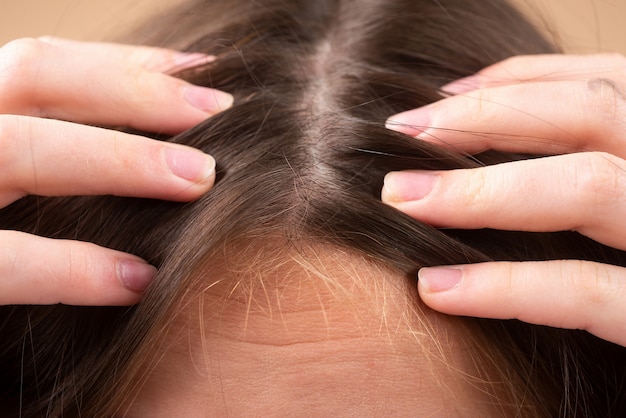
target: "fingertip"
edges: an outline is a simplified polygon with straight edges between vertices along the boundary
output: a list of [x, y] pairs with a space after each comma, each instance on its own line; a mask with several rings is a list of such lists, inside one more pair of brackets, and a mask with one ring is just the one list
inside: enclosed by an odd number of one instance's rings
[[395, 172], [390, 172], [385, 175], [383, 182], [383, 186], [381, 192], [381, 202], [392, 205], [396, 202], [393, 191], [391, 186], [392, 178]]
[[432, 121], [431, 108], [430, 106], [423, 107], [399, 113], [388, 118], [385, 124], [385, 127], [390, 130], [405, 134], [413, 137], [417, 137], [425, 133], [430, 126]]
[[466, 274], [465, 269], [470, 266], [459, 265], [457, 266], [446, 266], [426, 267], [419, 270], [418, 275], [418, 291], [420, 298], [427, 306], [436, 311], [450, 315], [472, 316], [477, 312], [473, 305], [476, 301], [473, 294], [473, 285], [465, 286]]
[[179, 178], [193, 185], [196, 189], [200, 189], [201, 193], [208, 191], [213, 185], [215, 178], [215, 171], [216, 163], [213, 157], [198, 150], [190, 147], [177, 145], [175, 146], [170, 145], [164, 149], [166, 163], [172, 174]]
[[217, 58], [215, 56], [209, 55], [202, 53], [174, 53], [173, 59], [174, 67], [170, 72], [174, 72], [183, 70], [189, 68], [195, 67], [212, 62]]
[[157, 273], [157, 269], [142, 260], [130, 259], [122, 259], [117, 262], [116, 270], [117, 276], [120, 282], [125, 288], [134, 292], [143, 292], [152, 282]]
[[467, 77], [456, 80], [443, 86], [440, 90], [444, 93], [451, 96], [458, 95], [470, 92], [481, 88], [483, 79], [480, 75], [473, 75], [468, 77]]
[[205, 87], [190, 85], [183, 86], [183, 96], [188, 103], [197, 110], [201, 110], [209, 115], [214, 115], [230, 108], [234, 102], [234, 98], [231, 94], [215, 89]]
[[398, 172], [391, 172], [386, 175], [384, 179], [383, 189], [381, 193], [383, 200], [388, 203], [398, 203], [422, 200], [432, 192], [439, 180], [439, 176], [436, 172], [422, 171], [400, 171]]
[[166, 152], [166, 158], [167, 164], [172, 176], [169, 180], [167, 188], [162, 184], [159, 190], [151, 197], [167, 200], [181, 202], [188, 202], [196, 200], [212, 189], [216, 176], [215, 168], [216, 164], [212, 156], [205, 154], [198, 150], [192, 150], [191, 152], [183, 151], [178, 152], [174, 151]]
[[418, 282], [421, 292], [432, 294], [435, 294], [450, 291], [460, 286], [463, 278], [463, 270], [459, 267], [429, 267], [420, 269], [418, 273]]

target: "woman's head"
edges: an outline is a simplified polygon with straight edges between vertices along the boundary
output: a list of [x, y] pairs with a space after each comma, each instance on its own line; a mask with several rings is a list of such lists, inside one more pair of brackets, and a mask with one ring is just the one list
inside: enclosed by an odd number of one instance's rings
[[[190, 81], [234, 93], [235, 106], [171, 140], [200, 148], [217, 157], [218, 176], [215, 188], [196, 203], [186, 205], [122, 198], [26, 199], [2, 211], [3, 226], [55, 237], [73, 237], [137, 254], [160, 267], [159, 277], [136, 308], [6, 308], [1, 333], [15, 343], [3, 349], [2, 366], [7, 365], [7, 393], [27, 393], [35, 410], [93, 415], [130, 414], [152, 415], [156, 404], [164, 411], [242, 414], [237, 401], [255, 400], [246, 407], [280, 415], [296, 408], [318, 413], [343, 407], [385, 413], [423, 405], [425, 413], [514, 414], [533, 416], [584, 411], [564, 404], [595, 388], [577, 356], [587, 347], [586, 336], [512, 323], [453, 319], [429, 312], [416, 298], [415, 271], [425, 265], [477, 262], [493, 259], [602, 258], [624, 263], [622, 257], [571, 235], [512, 234], [488, 231], [440, 231], [417, 222], [382, 204], [379, 195], [385, 173], [403, 169], [450, 169], [519, 158], [497, 153], [473, 157], [449, 152], [384, 129], [387, 116], [439, 99], [438, 87], [511, 55], [551, 51], [542, 38], [503, 1], [276, 0], [194, 2], [144, 30], [149, 41], [216, 56], [215, 60], [180, 75]], [[23, 388], [10, 380], [18, 378], [24, 369]], [[23, 362], [10, 365], [23, 352]], [[575, 379], [564, 376], [579, 371]]]

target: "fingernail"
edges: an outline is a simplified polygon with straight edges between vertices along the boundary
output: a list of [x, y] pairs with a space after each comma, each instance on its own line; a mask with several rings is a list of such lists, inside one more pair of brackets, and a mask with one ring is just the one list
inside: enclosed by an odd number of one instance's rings
[[144, 291], [153, 280], [158, 270], [153, 266], [143, 262], [132, 260], [120, 260], [117, 265], [117, 271], [120, 282], [127, 288], [131, 290], [140, 292]]
[[201, 53], [182, 53], [174, 55], [174, 63], [176, 67], [190, 67], [205, 64], [211, 62], [215, 60], [215, 56], [208, 55]]
[[211, 177], [214, 173], [215, 169], [215, 160], [210, 156], [198, 150], [181, 147], [169, 147], [165, 149], [165, 158], [168, 166], [172, 173], [178, 177], [194, 182], [200, 182]]
[[456, 95], [470, 92], [471, 91], [479, 89], [481, 85], [481, 77], [477, 75], [467, 77], [463, 78], [450, 83], [440, 88], [446, 94], [452, 95]]
[[462, 270], [457, 268], [438, 267], [436, 268], [423, 268], [418, 271], [418, 281], [430, 292], [441, 292], [450, 290], [459, 285], [462, 279]]
[[386, 128], [395, 131], [406, 134], [410, 136], [417, 137], [428, 129], [431, 123], [431, 110], [429, 106], [424, 107], [400, 113], [390, 117], [386, 122]]
[[392, 172], [387, 174], [384, 179], [383, 192], [383, 201], [394, 202], [399, 202], [414, 201], [422, 199], [432, 191], [440, 176], [436, 173], [421, 171], [401, 171], [399, 172]]
[[188, 103], [189, 103], [194, 107], [210, 114], [215, 114], [227, 109], [233, 105], [234, 99], [232, 95], [228, 93], [219, 90], [196, 86], [185, 86], [184, 91], [184, 96]]

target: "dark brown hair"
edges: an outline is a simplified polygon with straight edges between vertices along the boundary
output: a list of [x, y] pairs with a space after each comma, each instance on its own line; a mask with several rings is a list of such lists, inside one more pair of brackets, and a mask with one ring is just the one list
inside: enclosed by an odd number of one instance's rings
[[[216, 55], [217, 60], [179, 75], [194, 83], [218, 88], [235, 94], [235, 106], [180, 135], [164, 139], [197, 147], [217, 157], [218, 179], [215, 188], [196, 203], [186, 204], [112, 197], [49, 198], [27, 197], [0, 212], [0, 226], [56, 238], [80, 239], [136, 254], [158, 266], [161, 272], [139, 305], [130, 308], [13, 306], [0, 308], [0, 396], [9, 409], [21, 408], [23, 416], [110, 416], [133, 385], [137, 368], [191, 289], [198, 289], [211, 273], [211, 260], [227, 258], [249, 260], [251, 249], [262, 252], [269, 237], [296, 252], [312, 243], [360, 254], [375, 263], [401, 271], [413, 280], [421, 266], [501, 260], [589, 259], [625, 266], [625, 255], [572, 233], [540, 234], [480, 231], [439, 230], [420, 223], [381, 203], [379, 196], [385, 173], [405, 169], [450, 169], [488, 164], [525, 157], [498, 153], [469, 156], [450, 152], [384, 129], [385, 119], [395, 113], [439, 100], [438, 87], [512, 55], [554, 52], [554, 48], [504, 0], [427, 0], [228, 0], [196, 1], [145, 27], [138, 35], [149, 43]], [[626, 411], [623, 394], [625, 350], [582, 332], [551, 329], [516, 321], [466, 320], [492, 356], [502, 359], [504, 374], [524, 391], [529, 407], [518, 396], [517, 414], [528, 416], [622, 416]]]

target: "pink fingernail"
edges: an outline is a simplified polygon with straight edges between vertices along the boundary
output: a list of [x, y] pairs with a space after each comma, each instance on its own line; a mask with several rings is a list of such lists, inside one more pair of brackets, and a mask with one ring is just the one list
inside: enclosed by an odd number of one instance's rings
[[430, 106], [423, 107], [400, 113], [390, 117], [386, 122], [386, 128], [388, 129], [406, 134], [410, 136], [416, 137], [425, 132], [429, 127], [431, 123], [431, 110]]
[[173, 174], [181, 178], [194, 182], [200, 182], [211, 177], [214, 173], [215, 169], [215, 160], [210, 156], [198, 150], [193, 149], [189, 149], [185, 147], [169, 147], [165, 149], [165, 158], [168, 166]]
[[208, 55], [201, 53], [182, 53], [174, 55], [174, 63], [176, 67], [191, 67], [204, 64], [211, 62], [215, 60], [215, 56]]
[[414, 201], [422, 199], [432, 191], [440, 176], [436, 173], [421, 171], [403, 171], [401, 172], [393, 172], [389, 173], [385, 176], [383, 190], [383, 200], [390, 202], [399, 202]]
[[120, 260], [117, 265], [117, 272], [119, 280], [124, 286], [130, 290], [140, 292], [144, 291], [153, 280], [158, 270], [153, 266], [143, 262], [132, 260]]
[[462, 279], [462, 270], [457, 268], [438, 267], [436, 268], [422, 268], [418, 273], [418, 281], [430, 292], [442, 292], [450, 290], [459, 285]]
[[184, 91], [184, 96], [188, 103], [189, 103], [194, 107], [210, 114], [215, 114], [227, 109], [233, 105], [234, 99], [232, 95], [228, 93], [219, 90], [196, 86], [185, 86]]
[[442, 87], [441, 86], [441, 91], [447, 94], [452, 95], [457, 95], [470, 92], [479, 89], [481, 85], [481, 77], [477, 75], [467, 77], [463, 78], [450, 83]]

